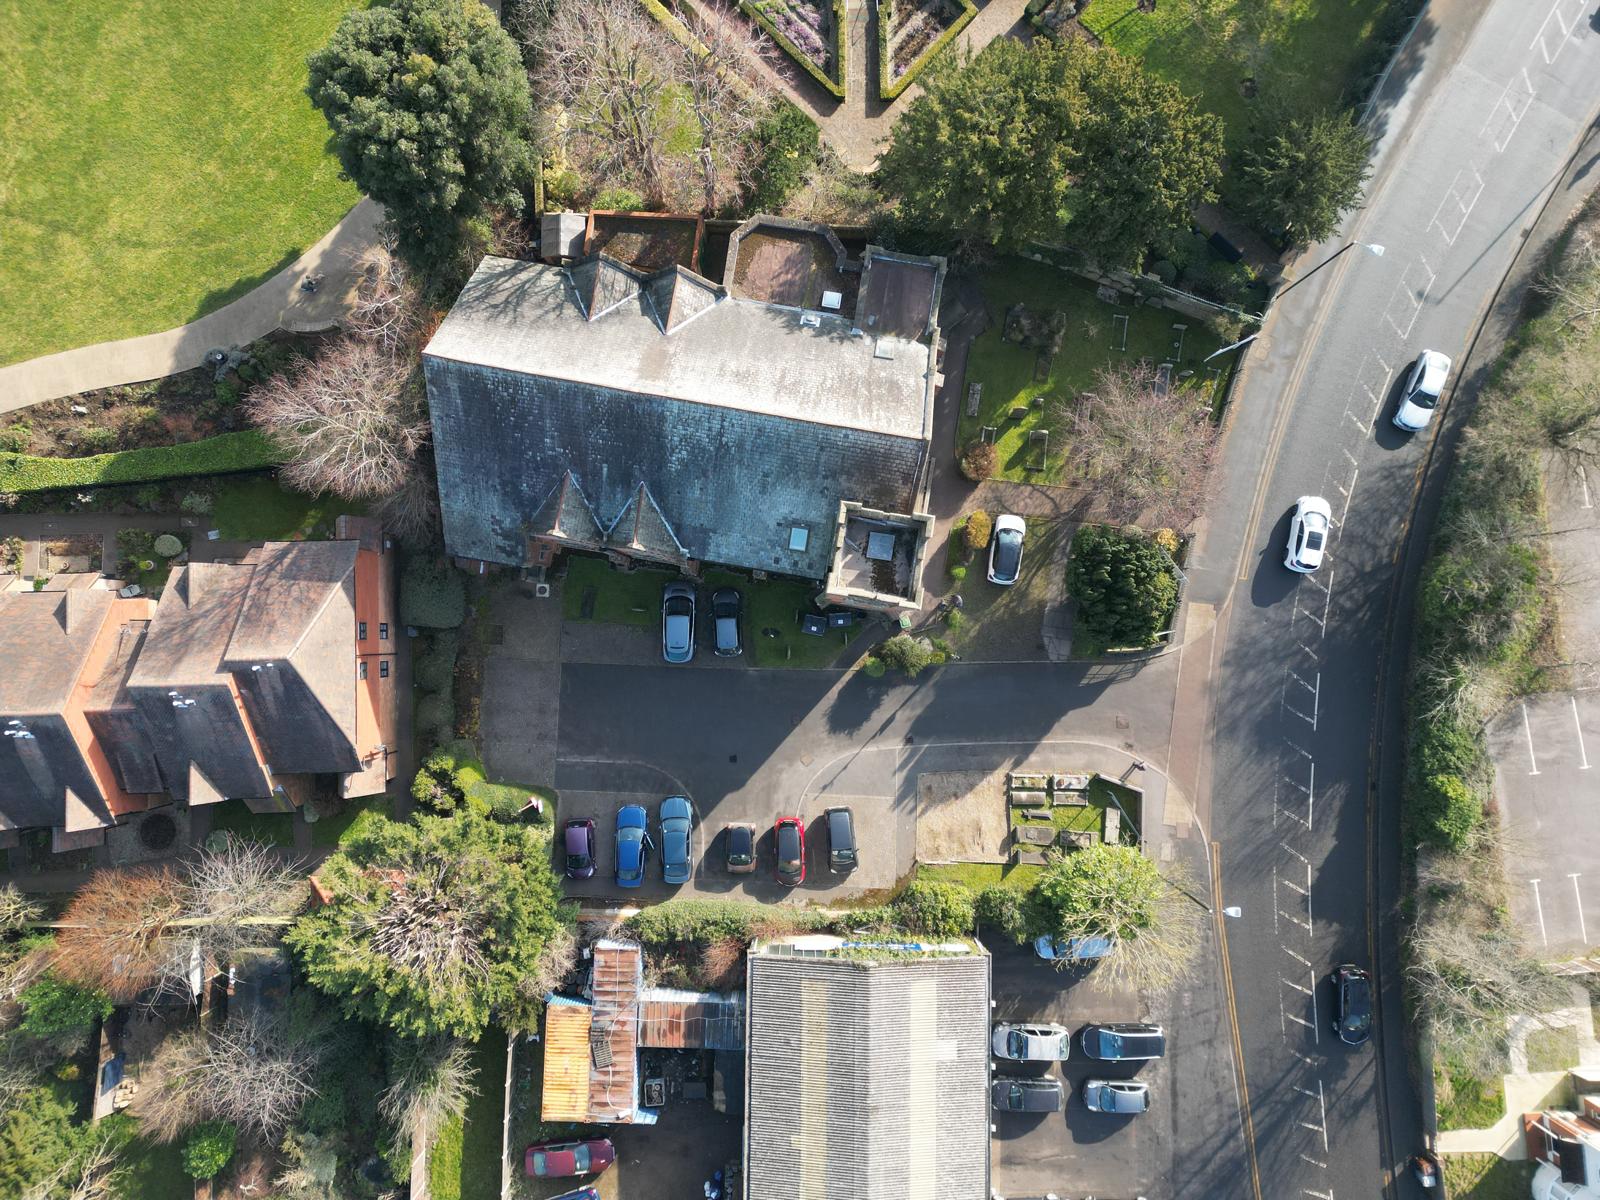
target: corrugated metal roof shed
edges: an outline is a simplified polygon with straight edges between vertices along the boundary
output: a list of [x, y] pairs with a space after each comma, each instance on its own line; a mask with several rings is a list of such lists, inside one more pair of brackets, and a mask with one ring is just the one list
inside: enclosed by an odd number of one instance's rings
[[589, 1077], [589, 1121], [605, 1123], [626, 1123], [632, 1121], [640, 1103], [637, 1067], [639, 1000], [643, 985], [642, 951], [637, 944], [604, 939], [593, 946], [593, 1007], [589, 1037], [592, 1064]]
[[662, 988], [648, 988], [641, 997], [639, 1045], [651, 1048], [733, 1050], [743, 1049], [744, 1006], [742, 994], [723, 995]]
[[591, 1023], [591, 1010], [588, 1005], [553, 996], [546, 1009], [544, 1043], [544, 1070], [541, 1097], [541, 1119], [547, 1122], [584, 1122], [588, 1119], [590, 1065], [589, 1034]]

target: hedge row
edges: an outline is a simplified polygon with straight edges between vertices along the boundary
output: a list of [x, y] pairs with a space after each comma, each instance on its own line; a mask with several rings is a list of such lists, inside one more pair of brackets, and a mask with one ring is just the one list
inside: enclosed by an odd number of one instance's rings
[[976, 18], [978, 11], [972, 0], [956, 0], [963, 10], [955, 21], [912, 63], [903, 76], [892, 81], [892, 58], [888, 22], [883, 19], [883, 8], [877, 23], [880, 65], [879, 78], [880, 97], [889, 102], [899, 97], [943, 50]]
[[0, 453], [0, 493], [22, 493], [121, 484], [133, 484], [176, 478], [256, 470], [280, 465], [287, 457], [266, 435], [256, 430], [245, 430], [172, 446], [140, 449], [69, 459]]
[[835, 98], [843, 100], [846, 94], [844, 82], [847, 78], [847, 42], [844, 0], [832, 0], [835, 64], [838, 77], [837, 82], [821, 69], [788, 38], [777, 27], [764, 11], [762, 6], [767, 0], [739, 0], [740, 9], [759, 24], [788, 55]]

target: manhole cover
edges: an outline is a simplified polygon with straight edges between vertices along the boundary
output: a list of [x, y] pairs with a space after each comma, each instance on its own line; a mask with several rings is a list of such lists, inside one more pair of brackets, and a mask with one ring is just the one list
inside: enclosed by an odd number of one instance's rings
[[155, 851], [165, 850], [173, 844], [177, 836], [177, 826], [172, 817], [166, 814], [153, 814], [145, 817], [139, 825], [138, 836], [141, 843], [148, 849]]

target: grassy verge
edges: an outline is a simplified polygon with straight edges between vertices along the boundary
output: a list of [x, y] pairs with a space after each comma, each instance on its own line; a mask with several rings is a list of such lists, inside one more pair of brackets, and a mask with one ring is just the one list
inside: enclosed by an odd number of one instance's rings
[[1480, 1079], [1468, 1074], [1455, 1072], [1447, 1065], [1435, 1065], [1435, 1087], [1439, 1130], [1481, 1129], [1491, 1126], [1505, 1114], [1504, 1086], [1502, 1078]]
[[1528, 1200], [1536, 1164], [1526, 1161], [1509, 1161], [1489, 1152], [1443, 1155], [1442, 1163], [1446, 1194], [1454, 1200]]
[[497, 1200], [500, 1194], [501, 1172], [501, 1140], [506, 1050], [506, 1034], [494, 1027], [485, 1033], [473, 1050], [473, 1063], [477, 1070], [476, 1090], [467, 1107], [460, 1142], [458, 1175], [460, 1200]]
[[6, 146], [6, 177], [27, 184], [0, 190], [0, 227], [7, 231], [7, 251], [0, 263], [0, 365], [79, 346], [176, 327], [233, 300], [281, 268], [323, 236], [359, 198], [354, 185], [340, 178], [324, 119], [305, 99], [306, 55], [326, 43], [343, 13], [361, 0], [143, 0], [136, 8], [115, 4], [48, 5], [7, 3], [2, 10], [9, 57], [0, 77], [0, 143]]
[[[987, 270], [979, 281], [993, 324], [970, 346], [966, 382], [983, 384], [979, 414], [968, 417], [963, 396], [957, 444], [965, 447], [986, 425], [997, 429], [998, 477], [1020, 481], [1064, 483], [1071, 460], [1068, 430], [1052, 413], [1052, 401], [1094, 391], [1097, 373], [1106, 366], [1148, 359], [1176, 363], [1175, 375], [1190, 369], [1196, 374], [1178, 385], [1192, 388], [1208, 403], [1219, 390], [1224, 377], [1201, 361], [1224, 343], [1208, 327], [1193, 318], [1151, 306], [1129, 307], [1101, 302], [1091, 284], [1062, 271], [1025, 259], [1008, 257]], [[1042, 372], [1039, 351], [1004, 338], [1006, 312], [1021, 303], [1031, 312], [1059, 312], [1067, 319], [1062, 346]], [[1027, 471], [1029, 433], [1041, 430], [1049, 432], [1048, 458], [1044, 471]], [[1185, 324], [1180, 353], [1174, 324]], [[1015, 420], [1009, 416], [1014, 408], [1026, 408], [1027, 414]]]
[[1247, 129], [1253, 103], [1245, 97], [1244, 79], [1254, 79], [1255, 95], [1293, 96], [1317, 107], [1335, 107], [1356, 97], [1366, 79], [1380, 71], [1387, 57], [1394, 12], [1408, 7], [1393, 0], [1342, 0], [1338, 3], [1297, 0], [1224, 0], [1202, 28], [1189, 18], [1190, 7], [1180, 3], [1159, 4], [1149, 12], [1139, 11], [1138, 0], [1091, 0], [1078, 19], [1106, 44], [1141, 61], [1149, 72], [1174, 84], [1223, 120], [1229, 152], [1237, 150]]
[[1041, 868], [1030, 864], [956, 863], [952, 864], [920, 864], [917, 868], [917, 878], [935, 881], [961, 884], [976, 893], [987, 887], [999, 884], [1025, 891], [1032, 887], [1039, 877]]
[[294, 843], [292, 814], [283, 813], [258, 814], [251, 811], [243, 800], [226, 800], [211, 809], [211, 826], [213, 831], [228, 832], [242, 839], [252, 841], [266, 846], [291, 847]]
[[1572, 1025], [1553, 1028], [1541, 1028], [1530, 1031], [1526, 1038], [1526, 1050], [1529, 1072], [1536, 1073], [1566, 1070], [1577, 1065], [1579, 1060], [1578, 1032]]
[[812, 602], [817, 590], [813, 585], [796, 581], [775, 579], [756, 581], [730, 572], [709, 571], [704, 578], [706, 601], [716, 588], [732, 586], [744, 596], [744, 628], [745, 656], [759, 667], [825, 667], [832, 664], [860, 631], [860, 625], [826, 631], [821, 637], [804, 634], [799, 627], [802, 613], [816, 610]]
[[243, 541], [289, 540], [305, 538], [319, 539], [332, 536], [336, 519], [341, 514], [363, 512], [363, 505], [327, 496], [309, 496], [282, 488], [275, 479], [264, 475], [221, 481], [215, 491], [212, 521], [224, 539]]

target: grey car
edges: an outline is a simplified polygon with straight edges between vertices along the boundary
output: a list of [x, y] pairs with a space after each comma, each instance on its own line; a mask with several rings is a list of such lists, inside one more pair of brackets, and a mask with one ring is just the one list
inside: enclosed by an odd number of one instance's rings
[[1146, 1083], [1128, 1080], [1087, 1079], [1084, 1084], [1083, 1095], [1085, 1106], [1089, 1111], [1118, 1115], [1137, 1115], [1149, 1110], [1149, 1089]]
[[1060, 1061], [1069, 1058], [1071, 1037], [1068, 1028], [1052, 1024], [1023, 1024], [1001, 1023], [994, 1027], [991, 1040], [992, 1051], [999, 1058], [1015, 1061]]
[[1084, 1051], [1090, 1058], [1107, 1061], [1122, 1061], [1155, 1059], [1163, 1057], [1165, 1052], [1165, 1036], [1161, 1026], [1147, 1023], [1108, 1023], [1089, 1025], [1081, 1034], [1081, 1043]]
[[696, 610], [694, 586], [686, 581], [675, 581], [666, 585], [663, 591], [662, 614], [663, 656], [667, 662], [676, 664], [687, 663], [693, 659], [695, 638], [694, 631]]
[[723, 657], [736, 657], [742, 653], [740, 626], [742, 596], [735, 588], [720, 588], [712, 594], [711, 602], [714, 638], [714, 654]]
[[1060, 1111], [1063, 1104], [1063, 1088], [1058, 1080], [1031, 1078], [998, 1078], [991, 1087], [992, 1106], [996, 1111], [1009, 1112], [1048, 1113]]
[[689, 800], [682, 796], [671, 796], [663, 800], [659, 807], [659, 820], [661, 831], [661, 855], [664, 883], [681, 884], [688, 882], [692, 873], [692, 853], [690, 843], [690, 833], [693, 823], [693, 811]]
[[824, 814], [829, 846], [829, 868], [831, 873], [847, 873], [854, 870], [857, 863], [857, 849], [853, 825], [853, 814], [849, 807], [829, 808]]

